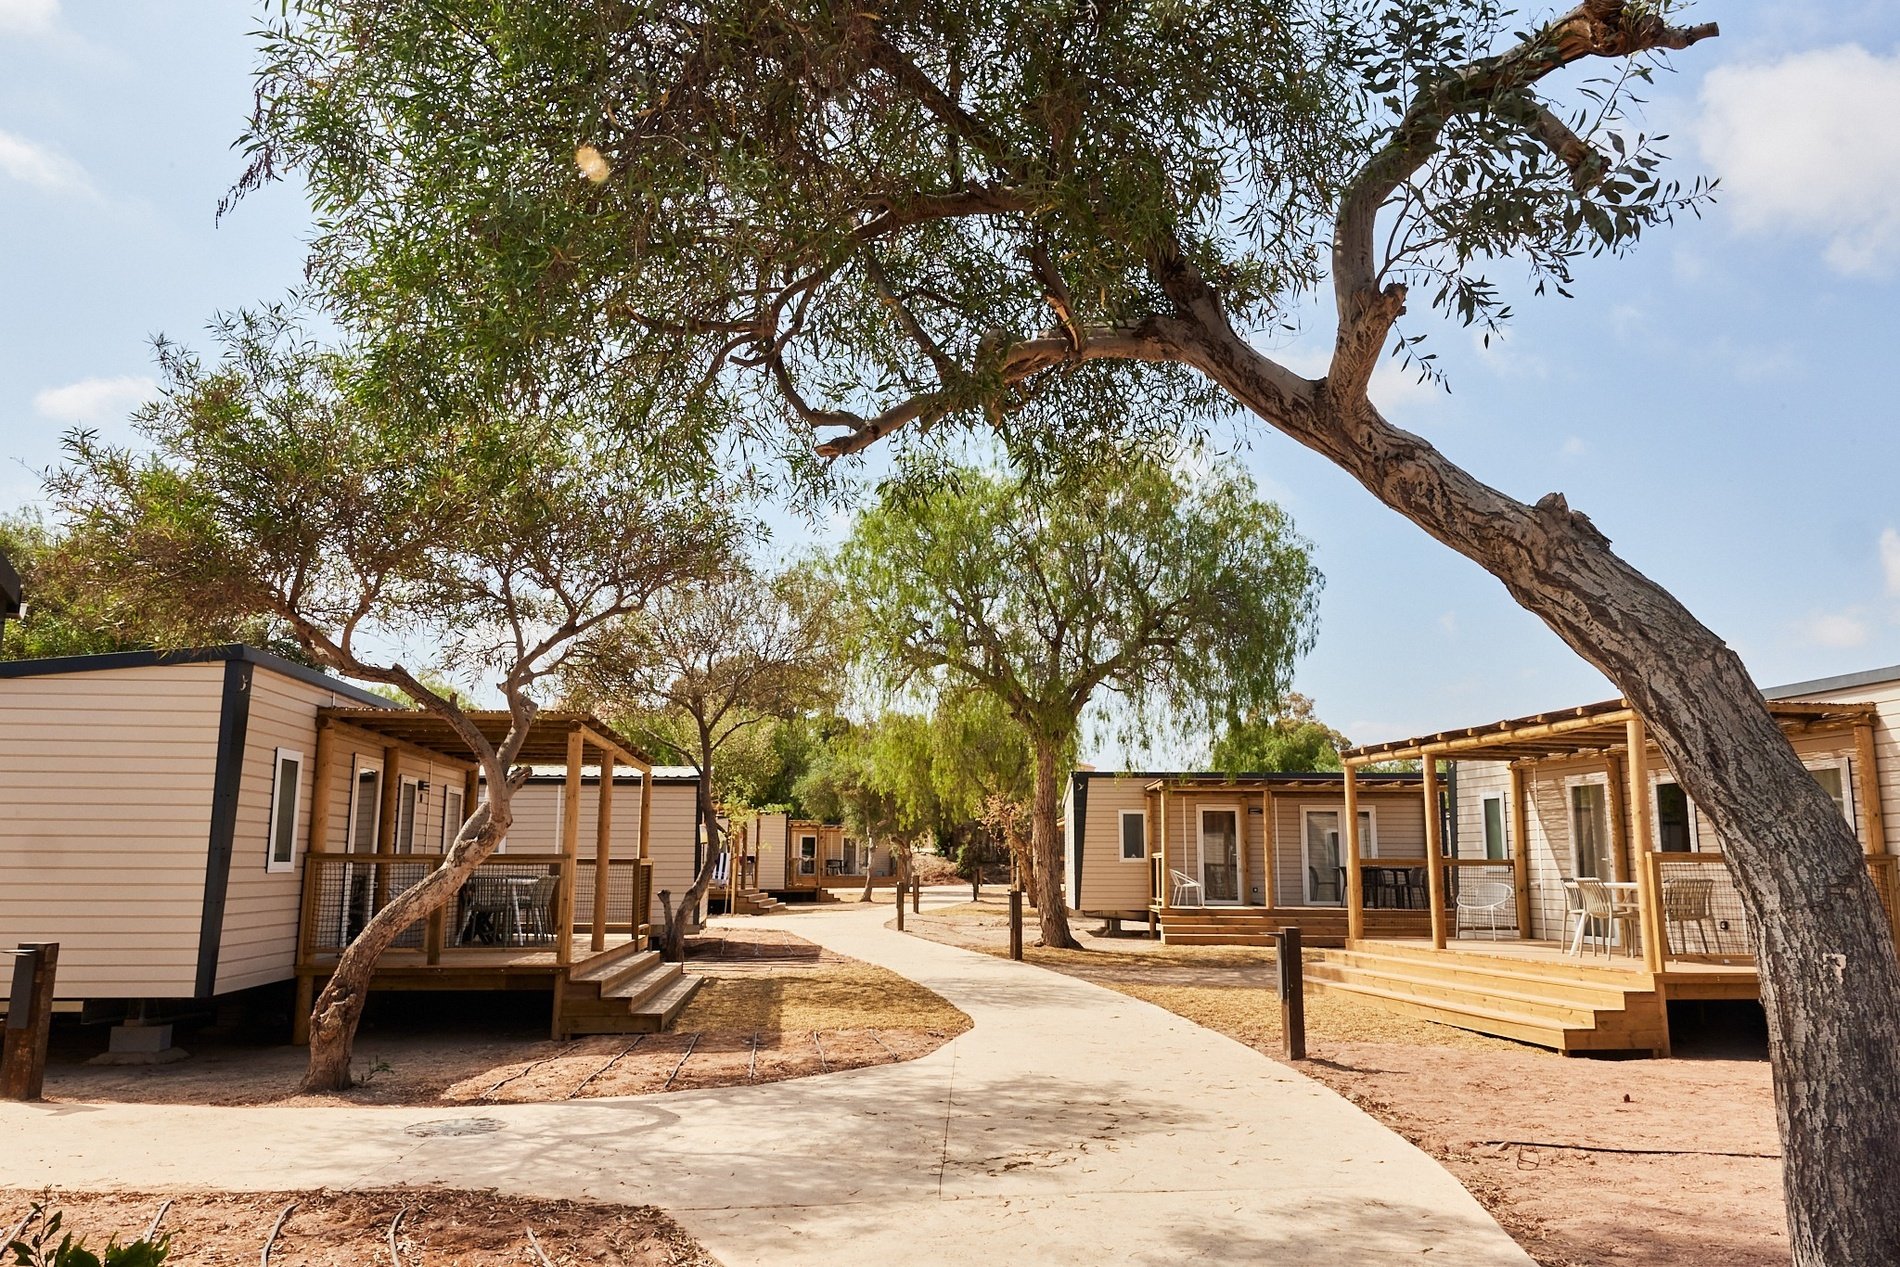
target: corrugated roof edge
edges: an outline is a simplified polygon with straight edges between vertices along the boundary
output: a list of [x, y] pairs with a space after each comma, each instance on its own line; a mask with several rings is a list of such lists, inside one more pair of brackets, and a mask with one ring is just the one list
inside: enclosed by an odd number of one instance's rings
[[1762, 694], [1769, 700], [1793, 699], [1896, 681], [1900, 681], [1900, 664], [1765, 689]]
[[0, 679], [8, 679], [171, 665], [245, 661], [312, 685], [324, 687], [356, 703], [392, 709], [403, 708], [396, 702], [322, 672], [244, 643], [173, 650], [145, 650], [78, 656], [52, 657], [0, 661]]

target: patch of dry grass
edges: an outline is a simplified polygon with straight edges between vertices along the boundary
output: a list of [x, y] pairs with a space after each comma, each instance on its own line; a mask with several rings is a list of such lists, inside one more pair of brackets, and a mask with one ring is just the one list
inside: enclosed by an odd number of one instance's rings
[[677, 1031], [803, 1032], [839, 1029], [914, 1029], [956, 1034], [972, 1026], [969, 1017], [937, 994], [897, 974], [873, 965], [852, 961], [782, 974], [708, 978], [676, 1022]]
[[[1281, 1042], [1280, 1003], [1275, 989], [1257, 987], [1158, 985], [1104, 979], [1097, 983], [1143, 1000], [1254, 1047], [1276, 1053]], [[1340, 1042], [1419, 1044], [1455, 1048], [1522, 1051], [1520, 1046], [1509, 1041], [1396, 1014], [1352, 998], [1308, 994], [1305, 1004], [1308, 1038]]]

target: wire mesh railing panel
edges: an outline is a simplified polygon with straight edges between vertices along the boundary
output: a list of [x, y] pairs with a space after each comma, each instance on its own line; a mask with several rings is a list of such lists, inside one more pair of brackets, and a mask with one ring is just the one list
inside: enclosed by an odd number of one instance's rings
[[[537, 946], [556, 944], [560, 863], [503, 858], [486, 859], [442, 912], [445, 947]], [[341, 951], [396, 897], [430, 873], [440, 862], [435, 856], [400, 857], [341, 855], [309, 858], [306, 871], [307, 953], [333, 954]], [[414, 921], [392, 942], [392, 949], [425, 950], [428, 945], [428, 920]]]
[[1453, 935], [1461, 937], [1486, 937], [1517, 936], [1519, 925], [1515, 866], [1510, 860], [1476, 859], [1452, 859], [1446, 867], [1448, 904], [1454, 913]]
[[[374, 862], [351, 859], [318, 859], [311, 873], [311, 890], [304, 898], [315, 903], [311, 949], [321, 952], [339, 951], [350, 943], [385, 906], [428, 874], [436, 865], [432, 859], [408, 859]], [[425, 923], [419, 920], [403, 930], [391, 944], [394, 949], [419, 949], [424, 945]]]
[[[631, 859], [609, 859], [608, 875], [606, 931], [610, 933], [626, 933], [633, 929], [641, 862]], [[576, 934], [591, 933], [593, 929], [597, 866], [596, 860], [583, 858], [577, 861], [574, 918]]]
[[1727, 862], [1718, 855], [1683, 855], [1657, 854], [1656, 860], [1663, 931], [1670, 956], [1742, 957], [1752, 954], [1746, 914]]

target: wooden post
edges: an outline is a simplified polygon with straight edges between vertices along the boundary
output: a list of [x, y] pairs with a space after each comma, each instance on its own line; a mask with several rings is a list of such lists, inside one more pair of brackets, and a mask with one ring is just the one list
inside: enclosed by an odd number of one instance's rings
[[1427, 875], [1427, 890], [1432, 941], [1435, 949], [1445, 949], [1447, 942], [1447, 924], [1445, 906], [1445, 873], [1442, 839], [1442, 826], [1439, 813], [1439, 783], [1436, 757], [1428, 753], [1422, 759]]
[[600, 779], [597, 802], [596, 845], [595, 858], [596, 876], [593, 903], [590, 948], [597, 952], [604, 950], [609, 910], [609, 891], [613, 795], [614, 754], [603, 751], [600, 756]]
[[1510, 823], [1514, 877], [1515, 901], [1520, 939], [1528, 939], [1532, 936], [1533, 922], [1530, 905], [1528, 781], [1524, 766], [1514, 763], [1510, 767]]
[[1263, 867], [1263, 887], [1264, 911], [1271, 912], [1276, 908], [1275, 893], [1277, 870], [1276, 839], [1273, 826], [1274, 814], [1273, 797], [1269, 791], [1260, 793], [1261, 807], [1261, 824]]
[[1607, 790], [1612, 843], [1612, 880], [1625, 883], [1630, 881], [1632, 844], [1628, 818], [1634, 809], [1630, 795], [1629, 772], [1631, 764], [1611, 753], [1606, 759], [1607, 775]]
[[1160, 882], [1162, 886], [1159, 900], [1164, 910], [1170, 905], [1173, 886], [1167, 816], [1167, 791], [1165, 785], [1157, 790], [1159, 853], [1161, 860]]
[[903, 875], [899, 874], [894, 885], [896, 918], [896, 929], [901, 932], [905, 930], [905, 887]]
[[[311, 814], [307, 853], [327, 852], [332, 789], [335, 739], [334, 729], [328, 718], [318, 718], [313, 763]], [[305, 901], [313, 901], [315, 896], [306, 891]]]
[[59, 943], [22, 943], [13, 959], [12, 985], [9, 1008], [0, 1045], [0, 1100], [35, 1101], [41, 1099], [52, 1015]]
[[[474, 766], [465, 772], [463, 810], [465, 817], [473, 814], [478, 806], [480, 801], [482, 784], [480, 766]], [[454, 824], [457, 832], [462, 824]]]
[[910, 884], [912, 900], [912, 908], [914, 913], [921, 913], [921, 879], [913, 872], [910, 878]]
[[1290, 1061], [1306, 1059], [1303, 968], [1300, 927], [1295, 925], [1281, 927], [1278, 937], [1278, 963], [1285, 1059]]
[[1023, 958], [1023, 921], [1022, 892], [1019, 887], [1012, 886], [1008, 894], [1009, 902], [1010, 959], [1020, 962]]
[[568, 734], [561, 832], [562, 872], [558, 889], [558, 913], [555, 930], [558, 940], [556, 947], [557, 963], [564, 966], [571, 963], [577, 891], [581, 772], [584, 755], [584, 739], [578, 727]]
[[1364, 902], [1362, 861], [1357, 827], [1358, 813], [1358, 792], [1355, 766], [1347, 762], [1343, 768], [1343, 803], [1340, 818], [1340, 837], [1346, 864], [1347, 939], [1349, 944], [1364, 939]]
[[388, 855], [394, 852], [400, 772], [401, 750], [393, 745], [383, 749], [383, 763], [378, 828], [375, 849], [378, 854]]
[[1664, 968], [1666, 928], [1661, 902], [1659, 867], [1652, 859], [1655, 852], [1651, 831], [1646, 726], [1640, 717], [1632, 716], [1627, 723], [1628, 771], [1632, 846], [1636, 867], [1638, 913], [1646, 968], [1653, 973], [1660, 973]]
[[1881, 800], [1874, 722], [1864, 717], [1854, 723], [1855, 738], [1856, 798], [1859, 803], [1858, 819], [1864, 852], [1869, 856], [1888, 853], [1884, 824], [1884, 810]]

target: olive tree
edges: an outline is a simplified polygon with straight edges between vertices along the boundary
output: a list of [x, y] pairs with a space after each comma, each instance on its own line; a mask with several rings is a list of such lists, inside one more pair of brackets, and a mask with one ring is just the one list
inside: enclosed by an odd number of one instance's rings
[[989, 694], [1022, 730], [1032, 755], [1031, 834], [1035, 899], [1044, 945], [1074, 947], [1062, 894], [1058, 762], [1075, 747], [1085, 711], [1110, 692], [1137, 733], [1152, 722], [1217, 724], [1276, 701], [1287, 690], [1294, 658], [1309, 646], [1320, 579], [1280, 509], [1257, 498], [1245, 475], [1218, 464], [1186, 480], [1158, 462], [1128, 459], [1048, 486], [1022, 476], [951, 466], [920, 485], [893, 487], [859, 517], [833, 564], [868, 655], [894, 686]]
[[[1747, 912], [1770, 1022], [1794, 1261], [1852, 1267], [1900, 1256], [1900, 1098], [1900, 964], [1852, 832], [1798, 761], [1732, 648], [1632, 565], [1559, 493], [1524, 499], [1482, 483], [1424, 439], [1392, 425], [1368, 394], [1374, 367], [1388, 350], [1415, 357], [1425, 315], [1495, 326], [1508, 316], [1498, 268], [1526, 276], [1537, 293], [1566, 293], [1580, 256], [1619, 255], [1708, 192], [1674, 183], [1626, 107], [1656, 66], [1718, 32], [1680, 21], [1678, 0], [1595, 0], [1521, 18], [1502, 0], [1236, 0], [1223, 4], [918, 0], [839, 6], [769, 0], [575, 6], [459, 0], [394, 7], [375, 0], [300, 0], [265, 37], [244, 188], [294, 169], [324, 214], [312, 273], [350, 309], [482, 347], [481, 372], [505, 380], [517, 360], [554, 353], [575, 380], [607, 394], [683, 368], [704, 393], [751, 407], [754, 428], [840, 456], [921, 431], [980, 419], [1023, 446], [1088, 460], [1125, 427], [1172, 426], [1217, 402], [1318, 452], [1432, 537], [1476, 562], [1623, 692], [1723, 838]], [[1324, 372], [1309, 377], [1260, 347], [1259, 334], [1299, 321], [1331, 346]], [[1629, 391], [1605, 369], [1605, 394]]]
[[[141, 444], [117, 448], [76, 432], [48, 485], [67, 532], [54, 561], [65, 584], [108, 612], [130, 613], [159, 645], [186, 646], [263, 616], [283, 629], [313, 665], [397, 691], [445, 721], [480, 764], [486, 790], [433, 871], [383, 906], [342, 951], [311, 1013], [307, 1092], [349, 1088], [352, 1043], [378, 959], [402, 931], [446, 905], [510, 829], [511, 797], [527, 770], [514, 766], [553, 674], [582, 637], [719, 564], [732, 533], [718, 497], [702, 487], [668, 487], [674, 475], [584, 416], [534, 414], [524, 405], [442, 425], [387, 410], [352, 356], [311, 344], [283, 317], [263, 313], [221, 323], [222, 356], [209, 362], [171, 344], [160, 345], [161, 393], [134, 416]], [[471, 718], [472, 699], [441, 685], [446, 679], [500, 699], [510, 722], [494, 741]]]

